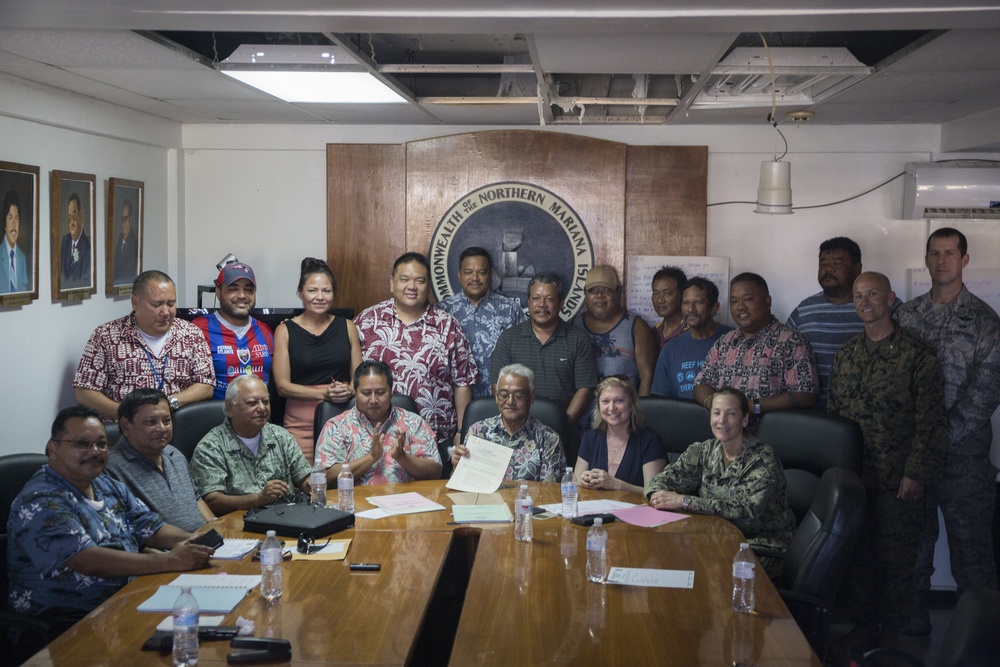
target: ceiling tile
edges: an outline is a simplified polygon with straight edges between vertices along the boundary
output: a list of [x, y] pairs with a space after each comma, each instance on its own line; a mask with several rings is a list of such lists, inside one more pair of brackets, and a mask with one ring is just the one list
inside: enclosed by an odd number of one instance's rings
[[43, 63], [65, 67], [143, 68], [182, 69], [192, 70], [203, 69], [202, 65], [175, 50], [167, 48], [136, 33], [128, 31], [8, 30], [0, 30], [0, 48]]
[[69, 70], [92, 79], [158, 99], [242, 100], [250, 101], [269, 100], [273, 99], [218, 72], [204, 67], [194, 71], [182, 71], [170, 69], [109, 69], [75, 68]]
[[197, 112], [221, 121], [242, 122], [265, 122], [272, 123], [279, 122], [296, 123], [323, 122], [323, 118], [292, 105], [278, 100], [261, 101], [173, 100], [165, 100], [165, 102]]
[[697, 34], [671, 33], [667, 34], [589, 35], [535, 35], [535, 41], [540, 66], [546, 71], [573, 73], [642, 73], [683, 74], [700, 73], [713, 66], [732, 41], [734, 35], [709, 33]]
[[956, 30], [945, 33], [886, 69], [886, 71], [896, 74], [935, 72], [990, 71], [1000, 71], [1000, 30]]

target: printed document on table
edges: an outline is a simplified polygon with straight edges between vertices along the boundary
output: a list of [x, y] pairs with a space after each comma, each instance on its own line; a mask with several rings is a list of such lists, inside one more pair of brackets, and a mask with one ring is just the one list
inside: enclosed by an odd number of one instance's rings
[[392, 514], [408, 514], [442, 510], [446, 508], [415, 492], [369, 497], [368, 502]]
[[635, 568], [612, 567], [607, 577], [606, 584], [614, 584], [651, 587], [680, 588], [693, 588], [694, 576], [694, 571], [688, 570], [678, 570]]
[[[579, 501], [578, 506], [577, 515], [582, 516], [590, 514], [596, 514], [611, 513], [617, 510], [625, 509], [635, 507], [635, 504], [623, 501], [619, 501], [608, 499]], [[561, 515], [562, 507], [561, 503], [539, 505], [539, 507], [554, 514]]]
[[492, 493], [498, 490], [503, 480], [513, 453], [513, 449], [473, 436], [468, 436], [465, 445], [469, 450], [469, 454], [461, 458], [446, 486], [446, 488], [475, 493]]

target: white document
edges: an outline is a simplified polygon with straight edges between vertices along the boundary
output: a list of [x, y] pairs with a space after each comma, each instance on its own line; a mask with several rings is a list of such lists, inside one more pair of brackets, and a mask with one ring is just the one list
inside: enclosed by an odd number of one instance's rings
[[212, 556], [213, 559], [240, 560], [255, 549], [260, 544], [260, 540], [256, 539], [244, 539], [226, 538], [221, 546], [216, 549]]
[[377, 506], [376, 508], [355, 513], [355, 517], [374, 520], [384, 518], [393, 515]]
[[[216, 627], [221, 625], [225, 617], [222, 615], [208, 615], [200, 614], [198, 620], [199, 627]], [[173, 621], [172, 615], [167, 617], [157, 625], [156, 630], [161, 631], [173, 631]]]
[[474, 493], [492, 493], [497, 491], [505, 476], [513, 452], [511, 448], [496, 444], [475, 436], [468, 436], [465, 445], [469, 450], [469, 455], [461, 458], [446, 486], [450, 489]]
[[606, 584], [613, 584], [652, 587], [679, 588], [693, 589], [694, 571], [686, 570], [678, 570], [635, 568], [612, 567], [607, 577]]
[[248, 591], [260, 585], [262, 575], [234, 575], [222, 573], [211, 575], [189, 574], [181, 574], [167, 585], [177, 587], [189, 586], [199, 587], [244, 588]]
[[[621, 501], [606, 499], [595, 500], [579, 501], [578, 506], [577, 515], [581, 516], [589, 514], [594, 514], [609, 513], [615, 510], [631, 508], [636, 506], [635, 504]], [[561, 503], [549, 504], [539, 505], [540, 508], [557, 515], [561, 515], [562, 507]]]

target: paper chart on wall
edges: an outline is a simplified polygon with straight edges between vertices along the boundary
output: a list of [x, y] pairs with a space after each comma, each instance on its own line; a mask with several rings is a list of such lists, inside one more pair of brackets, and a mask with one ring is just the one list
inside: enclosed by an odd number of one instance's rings
[[720, 309], [717, 317], [717, 321], [731, 324], [728, 305], [728, 293], [730, 262], [729, 257], [683, 256], [635, 256], [627, 257], [627, 277], [625, 283], [626, 301], [628, 309], [642, 316], [651, 327], [660, 321], [651, 304], [651, 284], [653, 275], [663, 266], [676, 266], [682, 269], [688, 278], [699, 276], [709, 279], [719, 288]]

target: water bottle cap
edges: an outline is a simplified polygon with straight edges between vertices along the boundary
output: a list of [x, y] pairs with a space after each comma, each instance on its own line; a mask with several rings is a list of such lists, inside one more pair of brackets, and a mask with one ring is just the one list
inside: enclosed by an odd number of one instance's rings
[[347, 463], [343, 463], [342, 466], [342, 470], [349, 470], [349, 466]]
[[599, 517], [598, 517], [594, 519], [594, 523], [592, 524], [596, 527], [597, 526], [601, 526], [603, 523], [603, 519]]
[[276, 535], [276, 531], [272, 530], [268, 530], [266, 534], [267, 537], [275, 537]]
[[190, 594], [191, 592], [191, 586], [183, 586], [181, 587], [182, 591], [182, 594]]
[[742, 542], [740, 545], [740, 549], [748, 549], [749, 547], [748, 543], [746, 542]]
[[526, 490], [528, 489], [528, 485], [526, 484], [521, 484], [520, 487], [521, 490]]

